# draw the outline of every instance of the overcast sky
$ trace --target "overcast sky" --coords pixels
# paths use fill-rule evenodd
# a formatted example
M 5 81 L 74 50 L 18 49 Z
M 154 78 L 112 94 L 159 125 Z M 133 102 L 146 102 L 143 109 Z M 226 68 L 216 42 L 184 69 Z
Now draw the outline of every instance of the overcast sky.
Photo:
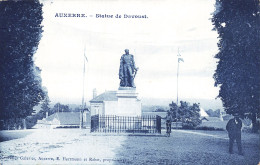
M 214 80 L 212 77 L 216 68 L 216 59 L 213 58 L 217 51 L 217 33 L 211 29 L 213 28 L 210 20 L 212 11 L 214 13 L 214 0 L 172 0 L 158 1 L 154 0 L 148 1 L 105 1 L 101 0 L 97 1 L 92 0 L 86 1 L 81 0 L 73 1 L 58 0 L 56 1 L 43 1 L 43 35 L 40 42 L 38 50 L 35 56 L 36 65 L 42 69 L 41 75 L 43 81 L 43 85 L 47 87 L 50 99 L 54 102 L 58 101 L 66 103 L 81 103 L 83 91 L 83 73 L 84 47 L 86 47 L 85 53 L 88 59 L 86 66 L 85 95 L 87 101 L 91 98 L 93 89 L 96 88 L 99 95 L 106 90 L 117 90 L 119 86 L 119 81 L 118 74 L 121 55 L 124 53 L 124 49 L 128 48 L 135 58 L 136 64 L 139 68 L 135 81 L 137 88 L 140 97 L 169 98 L 176 101 L 176 91 L 177 81 L 176 77 L 177 69 L 177 58 L 178 48 L 185 63 L 180 63 L 179 90 L 179 96 L 182 101 L 186 98 L 207 99 L 214 99 L 218 94 L 218 88 L 214 87 Z M 96 14 L 122 15 L 126 14 L 131 15 L 145 15 L 149 18 L 144 19 L 118 18 L 95 18 Z M 56 13 L 71 13 L 86 14 L 88 18 L 73 18 L 55 17 Z

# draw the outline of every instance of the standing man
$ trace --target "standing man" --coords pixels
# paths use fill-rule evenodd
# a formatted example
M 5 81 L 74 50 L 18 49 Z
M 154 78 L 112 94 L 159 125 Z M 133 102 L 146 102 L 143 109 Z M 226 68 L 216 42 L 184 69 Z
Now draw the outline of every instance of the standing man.
M 238 148 L 239 154 L 239 155 L 243 155 L 241 141 L 241 134 L 242 122 L 239 118 L 239 114 L 238 113 L 234 113 L 236 114 L 233 114 L 234 118 L 229 120 L 226 126 L 226 130 L 228 131 L 229 141 L 229 153 L 232 154 L 233 154 L 233 144 L 235 140 L 236 140 Z
M 125 54 L 122 55 L 120 61 L 119 78 L 121 80 L 120 82 L 120 86 L 123 87 L 131 87 L 135 88 L 134 80 L 136 72 L 137 72 L 138 68 L 137 69 L 135 65 L 134 56 L 130 54 L 128 49 L 125 49 Z
M 173 121 L 172 116 L 170 112 L 171 111 L 168 111 L 166 117 L 165 116 L 166 122 L 166 131 L 168 138 L 170 136 L 171 130 L 171 122 Z

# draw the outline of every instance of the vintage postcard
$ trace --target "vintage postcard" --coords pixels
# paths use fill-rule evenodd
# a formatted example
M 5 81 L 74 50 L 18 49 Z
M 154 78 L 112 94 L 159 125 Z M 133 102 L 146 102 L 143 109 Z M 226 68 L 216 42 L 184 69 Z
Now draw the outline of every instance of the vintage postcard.
M 27 81 L 28 87 L 19 86 L 22 80 L 15 83 L 20 87 L 13 93 L 30 89 L 32 98 L 26 94 L 7 96 L 11 99 L 18 98 L 10 104 L 19 106 L 19 110 L 12 111 L 12 118 L 1 118 L 0 164 L 160 164 L 257 164 L 259 160 L 259 134 L 253 134 L 248 131 L 242 131 L 242 144 L 237 140 L 233 147 L 235 151 L 230 154 L 230 140 L 226 128 L 227 122 L 234 117 L 225 113 L 222 101 L 218 98 L 220 87 L 215 85 L 213 76 L 217 68 L 218 60 L 215 56 L 219 51 L 219 35 L 214 26 L 212 20 L 214 13 L 218 8 L 215 0 L 121 0 L 75 0 L 42 0 L 38 1 L 0 1 L 1 24 L 4 33 L 16 33 L 9 43 L 8 36 L 0 41 L 13 45 L 4 47 L 4 52 L 15 51 L 25 54 L 26 58 L 5 68 L 16 77 L 29 74 L 26 70 L 20 69 L 14 72 L 12 68 L 31 66 L 35 76 L 32 81 Z M 250 129 L 251 121 L 247 118 L 243 118 L 242 123 L 243 130 Z M 22 113 L 28 113 L 25 106 L 29 102 L 36 105 L 31 108 L 30 114 L 22 117 Z M 9 58 L 1 58 L 3 63 L 8 63 Z M 22 52 L 30 49 L 32 54 Z M 6 78 L 5 83 L 13 83 Z M 3 111 L 4 116 L 11 111 Z M 16 58 L 15 54 L 9 57 Z

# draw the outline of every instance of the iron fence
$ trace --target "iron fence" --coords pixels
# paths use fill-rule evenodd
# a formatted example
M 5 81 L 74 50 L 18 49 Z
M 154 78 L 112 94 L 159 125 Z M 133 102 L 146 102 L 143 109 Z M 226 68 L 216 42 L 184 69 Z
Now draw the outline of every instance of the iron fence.
M 161 133 L 161 117 L 159 116 L 138 116 L 134 117 L 126 116 L 103 115 L 93 115 L 95 116 L 91 116 L 91 132 L 107 132 L 107 133 L 111 132 L 111 133 L 115 132 L 120 133 L 120 132 L 133 133 Z

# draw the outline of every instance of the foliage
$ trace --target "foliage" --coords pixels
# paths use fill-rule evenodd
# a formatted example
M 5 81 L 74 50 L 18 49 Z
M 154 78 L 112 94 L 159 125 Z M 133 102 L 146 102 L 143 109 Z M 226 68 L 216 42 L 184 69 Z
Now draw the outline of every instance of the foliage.
M 2 124 L 1 129 L 6 130 L 12 130 L 23 129 L 24 127 L 24 126 L 23 122 L 21 118 L 13 118 L 9 119 L 5 120 L 6 121 L 2 123 L 3 125 Z
M 189 105 L 189 103 L 182 101 L 180 101 L 180 104 L 182 105 L 178 106 L 173 101 L 170 105 L 169 103 L 170 109 L 170 113 L 171 111 L 172 116 L 175 120 L 176 121 L 182 121 L 183 123 L 183 127 L 190 127 L 194 128 L 195 127 L 201 123 L 200 116 L 199 112 L 200 112 L 199 104 L 194 103 L 193 105 Z
M 45 96 L 41 84 L 40 69 L 34 65 L 33 56 L 37 49 L 40 39 L 42 31 L 41 23 L 42 21 L 42 5 L 37 1 L 1 1 L 0 4 L 0 45 L 1 45 L 0 52 L 1 57 L 0 60 L 0 87 L 0 107 L 1 113 L 0 120 L 16 120 L 16 118 L 24 118 L 33 112 L 33 107 L 39 104 L 40 101 L 44 99 Z
M 46 96 L 41 105 L 41 109 L 40 112 L 46 116 L 46 114 L 50 114 L 51 112 L 51 108 L 49 107 L 50 105 L 50 101 L 47 93 L 46 91 Z
M 52 109 L 50 111 L 49 115 L 51 115 L 57 112 L 71 112 L 72 111 L 69 107 L 68 105 L 64 105 L 60 103 L 56 103 Z
M 162 108 L 158 108 L 153 112 L 166 112 L 166 110 Z
M 32 128 L 37 122 L 37 120 L 41 120 L 46 117 L 46 112 L 48 112 L 48 116 L 49 116 L 57 112 L 70 112 L 71 110 L 68 105 L 64 105 L 59 103 L 56 103 L 53 108 L 50 108 L 49 105 L 50 101 L 48 97 L 48 95 L 47 94 L 45 98 L 46 99 L 44 99 L 42 104 L 41 106 L 41 110 L 34 115 L 26 117 L 26 124 L 27 128 Z M 47 93 L 46 91 L 46 95 Z
M 45 114 L 40 111 L 35 114 L 31 116 L 27 116 L 25 120 L 26 122 L 26 127 L 27 129 L 31 129 L 32 127 L 36 125 L 38 120 L 42 120 L 45 116 Z
M 202 130 L 215 131 L 224 131 L 226 130 L 222 128 L 210 127 L 204 126 L 200 126 L 195 128 L 197 130 Z
M 153 105 L 142 105 L 142 111 L 145 112 L 166 112 L 168 108 L 168 106 Z
M 221 99 L 226 112 L 229 114 L 239 113 L 241 116 L 245 113 L 251 113 L 253 122 L 255 124 L 256 113 L 259 113 L 260 105 L 260 64 L 260 48 L 259 29 L 260 25 L 259 12 L 259 0 L 216 0 L 216 10 L 213 15 L 212 21 L 219 36 L 219 40 L 218 44 L 219 50 L 215 57 L 219 60 L 214 76 L 215 82 L 215 86 L 220 86 L 219 96 Z
M 26 125 L 27 129 L 29 129 L 33 127 L 37 122 L 37 120 L 39 120 L 44 117 L 43 116 L 41 113 L 38 113 L 36 114 L 35 115 L 26 117 Z
M 82 108 L 79 106 L 77 107 L 75 107 L 73 112 L 80 112 Z
M 220 117 L 220 110 L 218 109 L 214 111 L 211 109 L 207 110 L 206 109 L 206 113 L 210 116 L 208 117 Z

